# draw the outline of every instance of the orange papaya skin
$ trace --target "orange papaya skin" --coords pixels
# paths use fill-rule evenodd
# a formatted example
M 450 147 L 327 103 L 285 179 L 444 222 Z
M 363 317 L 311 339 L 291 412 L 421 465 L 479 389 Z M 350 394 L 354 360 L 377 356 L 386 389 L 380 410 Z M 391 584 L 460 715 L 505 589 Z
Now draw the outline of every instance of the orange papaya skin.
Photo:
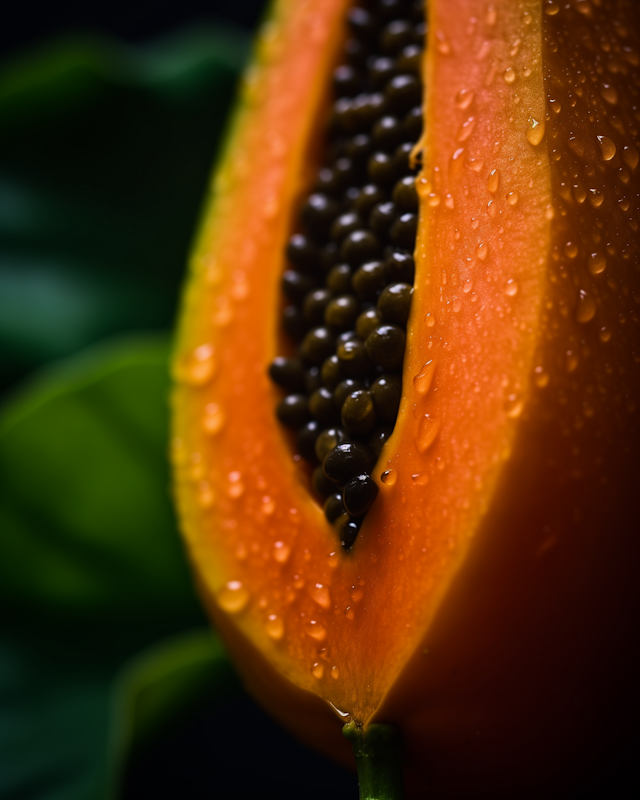
M 493 2 L 446 0 L 432 3 L 425 70 L 426 102 L 415 283 L 398 423 L 374 471 L 381 490 L 351 553 L 343 553 L 273 415 L 277 392 L 266 378 L 266 366 L 279 351 L 279 277 L 298 202 L 311 179 L 330 71 L 343 38 L 344 0 L 283 1 L 264 30 L 192 260 L 175 359 L 173 460 L 182 526 L 204 599 L 254 694 L 271 712 L 309 743 L 348 764 L 352 756 L 340 732 L 342 719 L 396 723 L 405 738 L 408 795 L 444 798 L 534 796 L 554 786 L 554 796 L 575 796 L 576 785 L 590 786 L 583 762 L 604 764 L 627 746 L 625 720 L 638 711 L 638 655 L 630 645 L 638 604 L 635 573 L 640 551 L 635 496 L 640 486 L 639 217 L 640 26 L 634 2 Z

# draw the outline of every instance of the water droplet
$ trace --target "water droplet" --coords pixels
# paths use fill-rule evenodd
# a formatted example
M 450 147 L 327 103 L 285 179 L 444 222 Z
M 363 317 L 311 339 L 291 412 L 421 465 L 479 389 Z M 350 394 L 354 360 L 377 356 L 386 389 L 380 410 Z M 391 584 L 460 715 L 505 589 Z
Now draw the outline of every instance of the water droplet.
M 458 108 L 462 110 L 466 110 L 471 105 L 473 101 L 476 93 L 472 90 L 462 88 L 457 94 L 455 101 Z
M 515 71 L 512 67 L 508 67 L 503 73 L 503 77 L 504 81 L 508 84 L 513 84 L 516 78 L 516 74 Z
M 239 498 L 244 492 L 244 485 L 241 479 L 241 473 L 238 471 L 233 471 L 229 473 L 228 478 L 229 484 L 227 488 L 227 494 L 232 498 Z
M 612 334 L 611 330 L 607 329 L 606 327 L 602 327 L 599 332 L 599 337 L 600 341 L 607 343 L 611 338 Z
M 267 617 L 265 624 L 265 629 L 268 636 L 275 641 L 280 641 L 284 635 L 284 623 L 282 619 L 274 614 L 272 614 Z
M 419 425 L 418 432 L 415 440 L 416 448 L 421 455 L 425 454 L 435 441 L 438 435 L 440 428 L 440 420 L 431 418 L 429 415 L 424 415 Z
M 397 473 L 394 469 L 390 469 L 383 472 L 380 477 L 381 481 L 388 486 L 392 486 L 396 483 L 397 479 Z
M 467 279 L 464 285 L 462 290 L 465 294 L 470 292 L 472 290 L 473 286 L 473 282 L 471 279 Z
M 542 366 L 537 366 L 534 370 L 534 382 L 538 388 L 545 388 L 549 383 L 550 377 L 548 373 L 544 369 Z
M 618 101 L 618 94 L 616 89 L 614 86 L 604 83 L 601 89 L 601 94 L 604 100 L 610 104 L 615 105 Z
M 601 252 L 593 252 L 589 254 L 587 261 L 588 270 L 593 275 L 601 274 L 606 268 L 606 258 Z
M 451 48 L 445 34 L 443 30 L 437 30 L 435 36 L 437 41 L 436 48 L 439 53 L 443 55 L 447 55 L 451 53 Z
M 445 205 L 448 209 L 452 210 L 455 206 L 454 198 L 452 194 L 448 193 L 447 193 L 445 197 Z
M 518 286 L 517 282 L 513 279 L 508 279 L 505 289 L 505 293 L 509 296 L 515 296 L 518 291 Z
M 594 188 L 589 188 L 589 202 L 593 208 L 597 208 L 601 205 L 604 200 L 604 196 L 601 192 Z
M 224 413 L 217 403 L 210 403 L 205 406 L 205 412 L 202 421 L 203 430 L 210 435 L 214 435 L 220 432 L 224 425 L 225 421 Z
M 564 251 L 567 256 L 572 259 L 578 255 L 579 249 L 577 244 L 573 242 L 569 241 L 564 245 Z
M 309 620 L 311 621 L 307 622 L 305 628 L 306 632 L 309 636 L 317 641 L 324 641 L 326 637 L 327 633 L 326 628 L 320 623 L 314 620 Z
M 596 304 L 594 298 L 584 290 L 580 290 L 578 304 L 576 310 L 576 320 L 580 323 L 584 323 L 588 322 L 594 318 L 596 311 Z
M 364 590 L 360 587 L 352 586 L 350 591 L 350 595 L 351 599 L 354 603 L 358 603 L 363 599 L 364 595 Z
M 521 397 L 518 394 L 514 393 L 508 396 L 505 405 L 505 409 L 507 416 L 511 419 L 515 419 L 519 417 L 524 407 L 524 403 Z
M 435 323 L 435 315 L 430 312 L 426 314 L 425 319 L 425 323 L 428 328 L 430 328 L 434 327 Z
M 636 168 L 639 162 L 640 157 L 637 149 L 632 146 L 628 145 L 623 147 L 623 151 L 622 156 L 625 163 L 632 171 Z
M 440 195 L 434 192 L 432 192 L 427 195 L 427 202 L 430 207 L 437 207 L 440 203 L 441 200 Z
M 206 508 L 210 508 L 215 503 L 216 496 L 208 481 L 201 481 L 198 485 L 198 502 L 201 507 Z
M 319 680 L 323 677 L 324 673 L 324 665 L 319 662 L 314 662 L 311 667 L 311 673 L 313 677 Z
M 609 138 L 605 136 L 599 136 L 596 137 L 599 143 L 603 160 L 608 161 L 614 158 L 617 150 L 615 143 Z
M 432 360 L 426 362 L 420 372 L 414 377 L 413 381 L 415 390 L 421 395 L 426 394 L 430 389 L 435 370 L 435 362 Z
M 268 496 L 263 496 L 261 502 L 261 508 L 262 512 L 265 516 L 269 516 L 273 514 L 275 510 L 276 505 L 272 498 Z
M 213 345 L 207 343 L 201 345 L 194 349 L 192 353 L 178 362 L 175 369 L 175 376 L 178 381 L 194 386 L 201 386 L 207 383 L 214 375 L 216 366 L 215 359 L 215 353 Z
M 291 547 L 282 541 L 278 541 L 274 543 L 274 551 L 273 556 L 276 561 L 281 564 L 286 563 L 289 558 L 291 551 Z
M 339 562 L 339 557 L 338 552 L 334 551 L 329 554 L 327 561 L 330 568 L 334 569 L 338 566 Z
M 544 121 L 539 121 L 532 117 L 530 117 L 528 121 L 528 126 L 526 134 L 527 139 L 532 146 L 537 146 L 541 143 L 545 133 L 545 125 Z
M 330 674 L 333 679 L 336 680 L 339 678 L 339 670 L 337 666 L 333 666 L 331 669 Z
M 316 583 L 310 590 L 310 594 L 313 600 L 323 609 L 328 610 L 331 605 L 331 599 L 329 589 L 328 587 L 320 583 Z
M 459 129 L 456 137 L 458 142 L 463 142 L 467 140 L 471 135 L 475 127 L 476 121 L 475 117 L 471 116 L 466 120 L 462 124 Z
M 481 242 L 478 245 L 476 249 L 476 256 L 482 261 L 486 260 L 488 253 L 488 247 L 486 244 Z
M 417 485 L 422 486 L 427 484 L 429 479 L 427 473 L 416 473 L 411 476 L 413 483 Z
M 245 608 L 249 600 L 249 593 L 240 581 L 234 580 L 227 582 L 217 596 L 218 603 L 223 610 L 229 613 L 238 613 Z
M 572 373 L 577 369 L 579 362 L 577 355 L 572 351 L 568 350 L 565 357 L 565 361 L 567 372 Z
M 500 175 L 498 169 L 492 169 L 489 174 L 487 181 L 487 188 L 489 192 L 494 193 L 498 190 L 500 181 Z
M 519 195 L 518 191 L 513 190 L 506 195 L 506 199 L 509 205 L 514 206 L 518 203 Z
M 546 15 L 550 16 L 554 16 L 558 13 L 560 9 L 558 4 L 553 0 L 547 0 L 544 10 Z
M 347 607 L 345 611 L 345 615 L 347 619 L 351 621 L 354 619 L 355 615 L 353 610 L 351 607 Z
M 586 190 L 582 184 L 578 182 L 573 187 L 573 196 L 577 203 L 581 204 L 585 201 L 587 194 Z

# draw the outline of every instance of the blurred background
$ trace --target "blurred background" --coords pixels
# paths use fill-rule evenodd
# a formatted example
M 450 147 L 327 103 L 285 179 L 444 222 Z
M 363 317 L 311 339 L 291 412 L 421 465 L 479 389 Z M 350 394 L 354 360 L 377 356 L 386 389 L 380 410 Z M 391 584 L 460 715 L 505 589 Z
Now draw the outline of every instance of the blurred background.
M 216 151 L 263 5 L 259 0 L 155 2 L 26 2 L 3 4 L 0 13 L 0 796 L 5 800 L 86 800 L 114 798 L 246 796 L 265 791 L 284 798 L 356 797 L 356 779 L 306 750 L 268 719 L 244 693 L 219 639 L 211 632 L 194 592 L 173 516 L 167 460 L 170 341 L 186 259 Z

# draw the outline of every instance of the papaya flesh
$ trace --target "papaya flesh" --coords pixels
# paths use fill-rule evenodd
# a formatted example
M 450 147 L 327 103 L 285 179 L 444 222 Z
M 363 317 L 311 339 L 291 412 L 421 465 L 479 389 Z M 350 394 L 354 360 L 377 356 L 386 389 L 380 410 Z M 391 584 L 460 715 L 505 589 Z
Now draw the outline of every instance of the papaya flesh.
M 341 549 L 273 412 L 278 396 L 265 371 L 280 351 L 279 286 L 287 240 L 318 163 L 323 119 L 330 100 L 330 75 L 344 39 L 345 0 L 280 0 L 260 36 L 191 262 L 176 350 L 172 455 L 180 520 L 204 600 L 255 697 L 305 741 L 347 764 L 353 760 L 340 729 L 344 721 L 394 723 L 405 738 L 408 795 L 444 798 L 534 796 L 553 787 L 554 796 L 581 796 L 610 777 L 611 764 L 631 764 L 628 724 L 638 710 L 638 648 L 634 648 L 640 540 L 636 509 L 640 478 L 640 234 L 640 22 L 634 1 L 436 0 L 429 5 L 429 31 L 424 64 L 425 103 L 415 284 L 403 372 L 403 396 L 397 424 L 372 473 L 381 490 L 350 553 Z

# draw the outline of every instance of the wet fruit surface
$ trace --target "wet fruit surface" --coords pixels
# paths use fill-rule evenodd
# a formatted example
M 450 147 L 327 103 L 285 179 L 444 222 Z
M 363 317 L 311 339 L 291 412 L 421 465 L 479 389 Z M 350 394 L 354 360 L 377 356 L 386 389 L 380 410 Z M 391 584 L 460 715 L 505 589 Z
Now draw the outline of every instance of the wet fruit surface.
M 406 739 L 409 789 L 415 796 L 466 797 L 471 787 L 509 798 L 526 773 L 537 792 L 551 781 L 570 795 L 582 763 L 607 748 L 625 750 L 619 710 L 634 708 L 637 664 L 629 650 L 639 545 L 634 510 L 639 476 L 638 375 L 638 110 L 640 70 L 635 4 L 460 2 L 432 4 L 422 171 L 418 179 L 419 225 L 400 405 L 395 430 L 379 432 L 373 476 L 379 493 L 349 554 L 342 551 L 334 534 L 354 535 L 323 470 L 312 478 L 333 503 L 326 517 L 272 412 L 281 394 L 265 373 L 279 352 L 277 312 L 283 257 L 297 204 L 315 178 L 318 122 L 329 102 L 327 86 L 314 76 L 331 74 L 342 45 L 345 3 L 282 4 L 262 35 L 259 65 L 249 72 L 229 154 L 215 182 L 215 212 L 207 216 L 196 251 L 176 359 L 176 423 L 172 448 L 183 528 L 207 601 L 254 690 L 271 710 L 315 745 L 344 758 L 338 719 L 395 721 Z M 292 394 L 326 389 L 335 394 L 342 379 L 332 330 L 305 341 L 308 363 L 288 369 Z M 375 309 L 355 319 L 372 343 L 367 355 L 386 370 L 395 368 L 393 341 L 405 332 Z M 355 231 L 345 234 L 344 269 L 331 274 L 335 286 L 360 270 L 353 252 L 369 246 Z M 358 483 L 365 457 L 349 453 L 356 506 L 364 491 Z M 352 285 L 364 298 L 377 285 L 374 267 Z M 373 390 L 355 385 L 357 423 Z M 326 227 L 329 214 L 319 202 L 314 224 Z M 305 330 L 292 312 L 284 326 Z M 383 203 L 374 189 L 362 202 Z M 398 204 L 414 202 L 398 188 Z M 373 165 L 383 180 L 386 161 Z

